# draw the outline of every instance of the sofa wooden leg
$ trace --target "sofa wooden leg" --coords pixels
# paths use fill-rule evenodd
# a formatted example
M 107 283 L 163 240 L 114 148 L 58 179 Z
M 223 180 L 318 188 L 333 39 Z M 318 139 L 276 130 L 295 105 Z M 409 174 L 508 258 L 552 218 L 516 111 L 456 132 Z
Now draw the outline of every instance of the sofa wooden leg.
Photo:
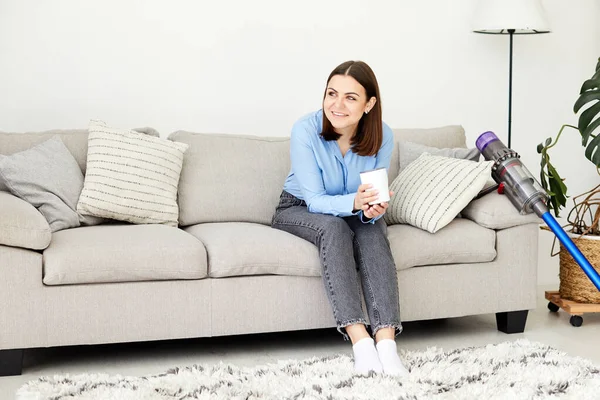
M 0 376 L 22 375 L 22 370 L 24 349 L 11 349 L 9 350 L 0 350 Z
M 508 334 L 516 333 L 520 333 L 524 332 L 525 327 L 528 314 L 528 310 L 522 310 L 520 311 L 502 312 L 496 313 L 496 317 L 497 327 L 498 330 Z

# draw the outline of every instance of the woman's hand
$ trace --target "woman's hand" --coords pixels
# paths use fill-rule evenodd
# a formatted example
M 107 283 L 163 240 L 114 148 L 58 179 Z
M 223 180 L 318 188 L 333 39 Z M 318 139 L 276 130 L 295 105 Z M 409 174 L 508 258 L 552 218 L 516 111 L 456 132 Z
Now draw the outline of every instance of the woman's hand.
M 368 202 L 373 202 L 377 200 L 379 196 L 378 190 L 367 190 L 373 188 L 373 184 L 361 184 L 358 188 L 354 201 L 354 210 L 361 210 L 364 212 L 368 210 L 370 206 Z
M 384 203 L 375 204 L 370 206 L 367 210 L 363 211 L 363 213 L 367 218 L 372 219 L 384 214 L 386 211 L 388 207 L 388 202 L 382 202 Z M 390 197 L 391 195 L 392 191 L 391 193 L 390 191 Z
M 378 191 L 375 190 L 371 191 L 367 191 L 373 186 L 370 184 L 363 184 L 358 187 L 358 191 L 355 197 L 354 206 L 354 210 L 363 210 L 363 214 L 370 219 L 383 215 L 388 207 L 388 202 L 385 202 L 377 204 L 369 205 L 369 202 L 375 202 L 379 197 Z M 394 192 L 390 190 L 390 198 L 393 196 Z

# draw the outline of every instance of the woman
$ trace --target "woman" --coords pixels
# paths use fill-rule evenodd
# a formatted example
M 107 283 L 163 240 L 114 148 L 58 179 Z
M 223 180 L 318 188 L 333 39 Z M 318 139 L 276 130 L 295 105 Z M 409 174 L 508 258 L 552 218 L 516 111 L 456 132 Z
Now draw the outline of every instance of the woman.
M 291 135 L 291 170 L 284 185 L 279 204 L 274 214 L 272 226 L 309 241 L 318 247 L 323 271 L 322 276 L 338 329 L 353 344 L 354 366 L 358 373 L 373 371 L 402 376 L 408 373 L 397 354 L 395 337 L 401 330 L 396 269 L 387 238 L 385 222 L 381 219 L 388 206 L 386 202 L 370 205 L 378 200 L 378 193 L 365 184 L 360 184 L 359 172 L 383 167 L 388 168 L 394 144 L 393 134 L 390 128 L 382 122 L 381 103 L 376 77 L 368 65 L 360 61 L 348 61 L 335 68 L 328 78 L 321 110 L 305 116 L 294 124 Z M 362 309 L 359 285 L 361 281 L 374 341 L 366 327 L 367 323 Z

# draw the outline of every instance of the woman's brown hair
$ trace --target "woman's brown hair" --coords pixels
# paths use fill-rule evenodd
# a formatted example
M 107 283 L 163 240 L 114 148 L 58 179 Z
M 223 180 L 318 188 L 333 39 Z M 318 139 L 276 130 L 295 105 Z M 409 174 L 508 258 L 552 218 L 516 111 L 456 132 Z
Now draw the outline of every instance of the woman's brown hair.
M 366 93 L 367 101 L 373 97 L 377 98 L 375 104 L 368 114 L 364 114 L 359 121 L 357 131 L 351 142 L 353 152 L 362 156 L 372 156 L 376 155 L 382 145 L 383 137 L 381 102 L 379 88 L 375 75 L 371 68 L 365 63 L 361 61 L 348 61 L 341 64 L 334 69 L 328 77 L 324 97 L 327 95 L 327 86 L 334 75 L 345 75 L 350 76 L 356 80 L 365 89 Z M 323 111 L 323 118 L 322 137 L 326 140 L 337 140 L 341 135 L 335 132 L 333 127 Z

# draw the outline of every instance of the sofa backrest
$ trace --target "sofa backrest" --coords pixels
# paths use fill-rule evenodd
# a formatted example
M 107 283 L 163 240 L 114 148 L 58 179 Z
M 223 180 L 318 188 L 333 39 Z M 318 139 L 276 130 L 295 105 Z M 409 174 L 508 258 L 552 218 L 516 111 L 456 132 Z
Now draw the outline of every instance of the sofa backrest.
M 0 131 L 0 155 L 9 155 L 26 150 L 53 137 L 53 136 L 58 135 L 76 160 L 84 175 L 86 171 L 86 167 L 88 146 L 88 129 L 71 129 L 69 130 L 52 130 L 37 132 L 9 133 Z M 157 137 L 159 137 L 159 132 L 150 127 L 134 128 L 138 132 Z M 7 191 L 7 187 L 0 181 L 0 191 Z
M 10 133 L 4 132 L 0 132 L 0 155 L 9 155 L 26 150 L 36 145 L 49 139 L 55 135 L 58 135 L 74 157 L 79 165 L 85 175 L 86 166 L 88 141 L 88 129 L 75 129 L 73 130 L 53 130 L 41 132 Z M 0 191 L 8 191 L 5 186 L 0 180 Z
M 206 134 L 177 131 L 168 136 L 170 140 L 186 143 L 190 146 L 185 154 L 179 186 L 178 199 L 180 210 L 180 224 L 184 226 L 208 222 L 250 222 L 270 224 L 272 216 L 278 203 L 283 184 L 290 170 L 289 145 L 289 137 L 267 137 L 221 134 Z M 452 147 L 466 147 L 465 131 L 461 126 L 445 126 L 445 127 L 426 129 L 394 129 L 395 145 L 389 172 L 390 182 L 398 175 L 398 140 L 404 140 L 439 148 Z
M 184 161 L 179 183 L 178 198 L 180 216 L 179 221 L 182 226 L 208 222 L 252 222 L 270 225 L 272 216 L 278 203 L 285 179 L 290 170 L 289 137 L 265 137 L 225 134 L 206 134 L 177 131 L 168 136 L 170 140 L 186 143 L 189 147 L 184 156 Z
M 168 139 L 191 145 L 184 155 L 184 162 L 179 187 L 180 224 L 184 226 L 207 222 L 251 222 L 270 224 L 272 215 L 278 203 L 283 184 L 290 170 L 289 137 L 268 137 L 222 134 L 205 134 L 179 131 L 171 134 Z M 25 150 L 58 134 L 78 163 L 84 175 L 86 170 L 88 129 L 72 130 L 54 130 L 42 132 L 14 133 L 0 132 L 0 154 L 8 155 Z M 466 147 L 465 131 L 460 125 L 426 129 L 394 129 L 396 143 L 392 157 L 389 174 L 390 183 L 397 175 L 399 162 L 398 140 L 409 141 L 433 147 Z M 0 190 L 7 191 L 6 187 L 0 182 Z
M 390 164 L 390 168 L 388 172 L 388 176 L 390 183 L 397 177 L 399 169 L 399 141 L 406 141 L 422 144 L 430 147 L 443 148 L 451 148 L 466 147 L 466 138 L 464 128 L 459 125 L 450 125 L 441 127 L 418 129 L 393 129 L 395 144 L 394 150 Z

